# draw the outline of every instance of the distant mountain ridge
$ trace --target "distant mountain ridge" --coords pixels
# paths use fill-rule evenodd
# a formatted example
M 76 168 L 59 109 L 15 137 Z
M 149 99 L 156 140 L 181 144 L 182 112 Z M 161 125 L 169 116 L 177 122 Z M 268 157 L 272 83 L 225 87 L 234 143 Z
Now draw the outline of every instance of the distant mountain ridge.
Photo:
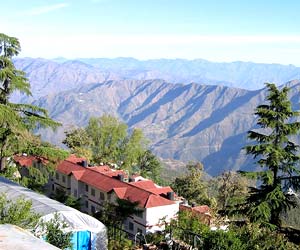
M 255 107 L 263 102 L 266 93 L 264 89 L 254 90 L 264 87 L 263 83 L 267 81 L 279 84 L 287 82 L 291 79 L 300 78 L 300 68 L 291 65 L 287 66 L 275 64 L 260 64 L 239 62 L 227 63 L 214 63 L 204 60 L 165 59 L 141 61 L 132 58 L 67 60 L 60 58 L 55 60 L 24 58 L 14 60 L 16 67 L 26 72 L 30 82 L 33 96 L 29 98 L 21 95 L 14 95 L 11 101 L 22 102 L 32 102 L 49 110 L 51 117 L 62 122 L 64 126 L 54 133 L 47 131 L 42 131 L 43 137 L 56 144 L 60 144 L 64 135 L 63 131 L 74 126 L 85 126 L 90 116 L 99 116 L 107 113 L 117 116 L 128 124 L 130 128 L 140 127 L 151 141 L 152 150 L 159 156 L 165 159 L 173 159 L 181 161 L 198 160 L 203 162 L 206 169 L 210 174 L 215 175 L 227 169 L 248 169 L 254 167 L 240 150 L 246 143 L 246 132 L 255 127 L 255 118 L 253 114 Z M 292 88 L 291 99 L 295 108 L 299 111 L 299 81 L 291 81 L 287 84 Z
M 193 82 L 205 84 L 215 84 L 252 90 L 263 88 L 265 82 L 274 82 L 278 84 L 283 84 L 291 80 L 300 78 L 300 68 L 292 65 L 268 64 L 238 61 L 229 63 L 221 62 L 212 62 L 202 59 L 187 60 L 185 59 L 165 59 L 139 60 L 132 58 L 117 58 L 113 59 L 101 58 L 79 58 L 78 60 L 102 69 L 114 72 L 122 72 L 126 78 L 143 80 L 148 79 L 162 79 L 169 82 L 176 83 L 188 83 Z M 154 77 L 144 77 L 144 75 L 153 73 Z M 144 72 L 141 75 L 135 74 L 135 72 Z
M 292 65 L 268 64 L 263 64 L 248 62 L 217 63 L 201 59 L 190 60 L 180 59 L 165 59 L 147 60 L 143 61 L 132 58 L 117 58 L 113 59 L 103 58 L 81 58 L 74 60 L 70 60 L 59 58 L 51 60 L 40 58 L 18 58 L 13 60 L 17 68 L 25 71 L 30 81 L 32 87 L 33 99 L 35 99 L 50 93 L 62 91 L 86 84 L 103 82 L 110 80 L 117 80 L 134 79 L 138 80 L 161 79 L 173 83 L 183 83 L 187 84 L 192 82 L 209 85 L 219 85 L 254 90 L 263 88 L 265 82 L 273 82 L 280 85 L 294 79 L 300 79 L 300 68 Z M 15 100 L 20 100 L 21 96 L 14 96 Z
M 151 141 L 151 148 L 159 156 L 166 159 L 174 159 L 183 161 L 196 160 L 202 161 L 209 174 L 215 175 L 227 169 L 250 169 L 254 167 L 240 149 L 246 145 L 246 132 L 256 127 L 256 122 L 253 113 L 255 107 L 263 102 L 266 94 L 265 89 L 253 91 L 222 86 L 192 84 L 176 84 L 168 83 L 162 80 L 119 80 L 87 85 L 71 90 L 47 96 L 40 99 L 34 103 L 49 110 L 51 117 L 64 123 L 66 129 L 74 125 L 85 126 L 90 116 L 100 116 L 106 113 L 117 116 L 128 124 L 130 128 L 140 127 Z M 299 109 L 299 99 L 300 81 L 294 81 L 289 83 L 291 87 L 291 98 L 295 107 Z M 63 135 L 63 128 L 54 133 L 44 133 L 45 138 L 53 142 L 60 142 Z

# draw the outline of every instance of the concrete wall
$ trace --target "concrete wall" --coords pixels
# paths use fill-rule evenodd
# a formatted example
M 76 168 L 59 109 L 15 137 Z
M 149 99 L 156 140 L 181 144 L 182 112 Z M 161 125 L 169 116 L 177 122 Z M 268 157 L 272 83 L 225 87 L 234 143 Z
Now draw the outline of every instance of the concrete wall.
M 179 204 L 173 204 L 171 205 L 161 206 L 157 207 L 147 208 L 146 211 L 146 218 L 147 232 L 155 231 L 156 230 L 163 229 L 163 220 L 167 221 L 165 222 L 170 222 L 171 219 L 176 217 L 177 214 L 179 210 Z
M 63 189 L 66 193 L 68 195 L 72 194 L 71 193 L 71 177 L 61 173 L 56 172 L 54 175 L 53 179 L 54 183 L 55 190 L 58 189 Z

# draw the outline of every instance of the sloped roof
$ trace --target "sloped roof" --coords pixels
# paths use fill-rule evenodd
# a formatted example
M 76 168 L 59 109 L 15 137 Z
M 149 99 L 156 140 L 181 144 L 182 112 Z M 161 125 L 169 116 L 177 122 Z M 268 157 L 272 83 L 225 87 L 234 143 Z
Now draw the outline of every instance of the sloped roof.
M 113 171 L 114 170 L 108 171 L 107 166 L 93 167 L 83 167 L 75 163 L 81 162 L 82 157 L 77 162 L 76 157 L 72 156 L 71 161 L 68 158 L 60 163 L 57 167 L 57 171 L 67 175 L 73 174 L 76 179 L 82 182 L 92 186 L 105 192 L 113 192 L 120 198 L 129 200 L 133 202 L 139 202 L 139 206 L 144 208 L 168 205 L 176 203 L 161 196 L 162 192 L 158 191 L 159 187 L 158 187 L 151 181 L 142 181 L 138 184 L 131 182 L 129 183 L 121 181 L 113 177 L 121 173 L 125 173 L 121 170 Z M 171 187 L 167 187 L 160 191 L 172 191 Z M 151 193 L 150 189 L 154 190 Z
M 112 192 L 113 190 L 116 194 L 118 198 L 123 199 L 124 199 L 127 189 L 126 187 L 122 187 L 118 188 L 113 188 Z
M 149 189 L 147 190 L 155 194 L 160 194 L 158 195 L 162 194 L 166 194 L 165 195 L 169 192 L 173 192 L 172 188 L 168 186 L 166 187 L 158 187 L 151 189 Z
M 130 182 L 130 184 L 135 186 L 138 187 L 142 188 L 146 190 L 153 189 L 157 188 L 156 187 L 155 183 L 151 180 L 140 180 L 142 181 Z
M 40 162 L 38 161 L 40 161 L 44 164 L 48 163 L 48 161 L 47 160 L 43 158 L 38 156 L 34 156 L 30 155 L 31 156 L 23 155 L 15 155 L 13 158 L 15 162 L 19 164 L 21 166 L 26 167 L 30 167 L 32 166 L 34 161 Z
M 164 194 L 166 195 L 169 192 L 173 192 L 172 188 L 168 186 L 166 187 L 162 187 L 157 185 L 151 180 L 140 180 L 142 181 L 130 182 L 130 184 L 134 186 L 139 187 L 157 195 Z
M 78 165 L 79 164 L 74 163 L 71 161 L 69 161 L 69 158 L 65 160 L 60 162 L 57 166 L 56 169 L 57 171 L 62 173 L 68 175 L 72 173 L 72 171 L 78 171 L 83 170 L 83 167 Z
M 146 208 L 155 207 L 162 203 L 161 196 L 151 194 L 148 198 L 145 205 Z M 163 205 L 170 205 L 174 204 L 174 201 L 168 200 L 169 199 L 164 199 Z
M 185 205 L 180 205 L 180 210 L 192 211 L 195 214 L 204 214 L 210 216 L 210 208 L 206 205 L 204 205 L 192 207 Z

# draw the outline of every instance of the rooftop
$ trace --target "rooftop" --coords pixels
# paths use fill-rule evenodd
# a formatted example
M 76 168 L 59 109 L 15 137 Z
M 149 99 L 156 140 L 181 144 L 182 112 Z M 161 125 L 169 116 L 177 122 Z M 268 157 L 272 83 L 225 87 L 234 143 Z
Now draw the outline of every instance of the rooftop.
M 167 199 L 167 193 L 174 191 L 169 187 L 161 187 L 155 184 L 153 181 L 144 179 L 136 182 L 129 182 L 121 181 L 118 177 L 121 175 L 126 176 L 126 173 L 122 170 L 116 170 L 112 169 L 107 166 L 99 166 L 85 167 L 81 164 L 84 159 L 75 157 L 73 154 L 69 158 L 59 163 L 56 169 L 59 172 L 68 175 L 73 175 L 75 179 L 101 190 L 105 192 L 114 192 L 118 198 L 130 200 L 132 202 L 139 202 L 140 207 L 146 208 L 169 205 L 175 204 L 175 201 Z
M 38 162 L 42 162 L 44 164 L 48 163 L 48 162 L 45 158 L 37 156 L 35 156 L 29 155 L 31 156 L 23 155 L 15 155 L 13 158 L 15 162 L 19 164 L 21 166 L 25 167 L 29 167 L 33 166 L 33 162 L 35 161 Z

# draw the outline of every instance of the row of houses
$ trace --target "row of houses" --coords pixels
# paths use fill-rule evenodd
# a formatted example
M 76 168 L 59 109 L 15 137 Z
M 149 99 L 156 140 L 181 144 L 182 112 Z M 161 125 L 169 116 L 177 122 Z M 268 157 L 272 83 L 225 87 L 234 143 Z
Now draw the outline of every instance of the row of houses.
M 79 158 L 74 155 L 70 155 L 66 160 L 60 162 L 56 168 L 55 174 L 48 184 L 50 184 L 52 193 L 63 192 L 81 200 L 81 211 L 85 212 L 92 215 L 102 210 L 105 204 L 115 204 L 118 198 L 138 203 L 140 213 L 129 216 L 124 222 L 124 229 L 131 234 L 155 232 L 163 229 L 165 223 L 176 217 L 179 209 L 188 209 L 204 216 L 209 222 L 210 218 L 209 210 L 208 206 L 191 207 L 186 204 L 182 203 L 182 198 L 178 197 L 170 187 L 162 187 L 149 180 L 137 175 L 129 176 L 122 170 L 113 169 L 108 166 L 89 166 L 84 158 Z M 42 168 L 46 160 L 32 156 L 23 156 L 15 156 L 15 160 L 21 167 L 21 173 L 26 173 L 26 168 L 33 166 Z

